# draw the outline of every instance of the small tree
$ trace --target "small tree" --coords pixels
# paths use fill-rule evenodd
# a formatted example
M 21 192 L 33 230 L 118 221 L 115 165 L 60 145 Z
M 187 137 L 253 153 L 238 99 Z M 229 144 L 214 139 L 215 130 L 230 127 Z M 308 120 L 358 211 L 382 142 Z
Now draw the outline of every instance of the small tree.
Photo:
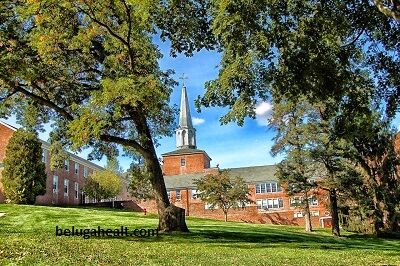
M 84 186 L 83 189 L 84 194 L 94 199 L 99 200 L 106 198 L 113 198 L 121 193 L 122 187 L 122 183 L 121 170 L 116 159 L 112 159 L 107 162 L 107 167 L 104 171 L 96 172 L 88 177 Z
M 143 167 L 136 166 L 132 166 L 128 172 L 128 176 L 129 174 L 131 178 L 130 180 L 131 182 L 129 186 L 130 190 L 130 195 L 136 199 L 141 200 L 147 200 L 154 199 L 154 192 L 151 186 L 150 178 L 148 174 L 148 173 L 145 172 Z
M 195 180 L 195 184 L 197 185 L 198 195 L 201 199 L 210 205 L 210 209 L 220 208 L 223 212 L 225 217 L 225 223 L 227 220 L 227 215 L 230 208 L 235 208 L 244 207 L 246 203 L 250 203 L 253 201 L 248 198 L 250 194 L 250 191 L 244 180 L 238 176 L 232 179 L 229 175 L 229 171 L 224 171 L 217 174 L 209 174 L 200 179 Z
M 4 161 L 4 169 L 2 173 L 2 181 L 4 188 L 4 193 L 8 203 L 25 204 L 34 204 L 37 195 L 44 195 L 46 191 L 46 179 L 45 164 L 41 161 L 42 155 L 42 150 L 41 145 L 35 133 L 26 131 L 22 129 L 18 129 L 10 139 L 6 149 L 6 153 Z

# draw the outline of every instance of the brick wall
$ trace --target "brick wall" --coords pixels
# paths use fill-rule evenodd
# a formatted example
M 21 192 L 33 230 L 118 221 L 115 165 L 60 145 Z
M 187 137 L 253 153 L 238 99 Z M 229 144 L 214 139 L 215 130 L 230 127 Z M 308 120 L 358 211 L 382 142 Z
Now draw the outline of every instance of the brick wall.
M 290 208 L 290 199 L 286 196 L 284 192 L 278 192 L 262 194 L 256 194 L 254 190 L 254 184 L 250 184 L 251 194 L 250 198 L 255 201 L 257 199 L 283 198 L 284 202 L 284 208 L 267 210 L 259 210 L 255 204 L 252 204 L 244 209 L 230 209 L 228 212 L 228 221 L 237 221 L 267 224 L 292 225 L 296 225 L 305 226 L 305 217 L 294 218 L 294 213 L 303 211 L 298 208 Z M 221 209 L 211 210 L 205 209 L 205 203 L 200 200 L 199 198 L 195 199 L 192 198 L 192 189 L 187 190 L 180 190 L 180 200 L 177 200 L 176 191 L 170 191 L 170 199 L 171 203 L 184 209 L 187 216 L 191 216 L 214 219 L 224 220 L 224 215 Z M 320 195 L 318 199 L 319 205 L 310 207 L 310 211 L 319 212 L 319 216 L 315 216 L 311 217 L 312 227 L 321 227 L 322 225 L 320 218 L 326 216 L 327 206 L 323 195 Z M 142 201 L 137 204 L 142 208 L 146 208 L 147 212 L 157 213 L 155 201 Z
M 206 168 L 210 168 L 210 161 L 205 154 L 201 153 L 192 154 L 172 155 L 163 157 L 163 172 L 165 176 L 171 175 L 175 175 L 193 173 L 201 173 Z M 181 159 L 185 159 L 185 166 L 181 166 Z

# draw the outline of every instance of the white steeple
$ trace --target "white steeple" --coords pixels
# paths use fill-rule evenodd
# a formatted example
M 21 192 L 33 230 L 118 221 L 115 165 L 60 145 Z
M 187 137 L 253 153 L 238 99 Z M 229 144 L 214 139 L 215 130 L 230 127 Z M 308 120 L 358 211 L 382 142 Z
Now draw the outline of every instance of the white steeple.
M 186 89 L 185 83 L 183 83 L 181 99 L 180 113 L 179 122 L 179 126 L 176 132 L 177 149 L 196 149 L 196 131 L 192 123 L 192 117 L 191 119 L 189 104 Z M 181 78 L 182 80 L 187 78 L 184 74 Z

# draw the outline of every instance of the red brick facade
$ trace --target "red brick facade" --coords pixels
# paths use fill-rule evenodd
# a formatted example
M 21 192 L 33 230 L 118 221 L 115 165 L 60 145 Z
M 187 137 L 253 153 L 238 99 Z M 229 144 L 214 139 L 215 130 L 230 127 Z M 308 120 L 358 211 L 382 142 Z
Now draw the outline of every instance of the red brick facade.
M 196 192 L 194 184 L 188 181 L 185 188 L 183 179 L 192 179 L 195 174 L 197 178 L 209 173 L 218 173 L 219 168 L 200 167 L 204 165 L 204 156 L 200 153 L 188 154 L 188 151 L 178 155 L 180 150 L 163 155 L 163 166 L 167 188 L 170 198 L 171 203 L 184 209 L 187 216 L 192 216 L 224 220 L 224 216 L 221 210 L 211 210 L 207 209 L 206 204 L 192 194 Z M 279 188 L 276 181 L 266 181 L 272 178 L 267 176 L 265 181 L 261 181 L 255 182 L 247 181 L 251 192 L 250 199 L 255 202 L 244 209 L 235 210 L 231 209 L 228 213 L 228 220 L 270 224 L 293 225 L 305 225 L 305 221 L 302 210 L 291 205 L 291 199 Z M 319 194 L 315 190 L 315 197 L 311 204 L 310 209 L 312 215 L 311 219 L 313 227 L 330 227 L 330 214 L 328 210 L 328 197 L 323 194 Z M 145 201 L 138 204 L 150 212 L 157 212 L 156 206 L 154 201 Z M 259 186 L 266 183 L 275 185 L 277 191 L 271 192 L 256 190 L 256 183 Z M 254 169 L 263 167 L 249 167 L 245 168 L 230 169 L 233 174 L 240 172 L 242 178 L 246 179 L 246 173 Z M 265 203 L 268 204 L 272 203 L 276 204 L 280 204 L 269 209 L 258 205 Z M 181 158 L 185 158 L 186 166 L 181 165 Z M 272 167 L 265 166 L 267 170 Z M 261 171 L 260 175 L 264 174 Z
M 93 163 L 83 159 L 73 154 L 70 154 L 70 158 L 66 163 L 63 169 L 50 170 L 50 155 L 49 153 L 50 145 L 42 140 L 43 156 L 42 160 L 46 166 L 47 181 L 46 179 L 46 191 L 45 195 L 36 197 L 36 204 L 45 205 L 51 205 L 68 206 L 81 205 L 84 201 L 89 202 L 89 199 L 84 199 L 82 192 L 82 187 L 84 186 L 86 178 L 95 171 L 101 171 L 103 168 Z M 0 122 L 0 162 L 3 162 L 5 155 L 6 147 L 10 138 L 16 130 L 16 129 L 6 124 Z M 126 200 L 128 197 L 128 182 L 124 181 L 121 194 L 115 198 L 118 200 Z M 0 203 L 4 203 L 6 199 L 2 188 L 1 177 L 2 166 L 0 169 Z
M 203 151 L 198 153 L 189 153 L 175 154 L 167 156 L 164 155 L 163 160 L 163 173 L 167 176 L 172 175 L 176 175 L 194 173 L 200 173 L 204 171 L 204 169 L 210 168 L 210 159 Z

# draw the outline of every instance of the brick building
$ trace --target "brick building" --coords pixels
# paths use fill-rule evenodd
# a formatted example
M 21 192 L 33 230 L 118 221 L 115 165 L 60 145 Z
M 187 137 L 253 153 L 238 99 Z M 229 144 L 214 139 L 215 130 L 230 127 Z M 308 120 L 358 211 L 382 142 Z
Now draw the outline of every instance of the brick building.
M 207 205 L 197 197 L 194 179 L 198 179 L 209 173 L 217 173 L 222 170 L 217 167 L 211 167 L 211 157 L 204 151 L 196 148 L 196 130 L 193 128 L 185 85 L 182 90 L 179 124 L 176 135 L 177 150 L 168 153 L 162 154 L 164 178 L 171 203 L 185 209 L 186 215 L 209 218 L 224 219 L 222 210 L 209 210 Z M 289 198 L 278 184 L 278 180 L 275 176 L 276 167 L 272 165 L 246 167 L 229 169 L 231 177 L 240 176 L 245 180 L 251 191 L 251 198 L 255 203 L 248 206 L 243 210 L 229 210 L 228 215 L 229 220 L 274 224 L 299 225 L 304 225 L 305 221 L 302 210 L 296 207 L 295 201 L 300 199 L 295 197 Z M 311 220 L 314 227 L 330 227 L 331 218 L 327 207 L 328 196 L 319 194 L 315 190 L 315 195 L 311 196 L 310 201 Z M 138 204 L 151 212 L 157 212 L 155 201 L 143 201 Z
M 65 161 L 63 169 L 50 170 L 50 144 L 41 140 L 43 152 L 42 160 L 45 164 L 47 177 L 46 186 L 46 191 L 45 195 L 36 197 L 36 204 L 45 205 L 53 205 L 68 206 L 79 205 L 93 201 L 83 195 L 82 190 L 86 178 L 95 171 L 102 171 L 104 168 L 71 153 L 69 153 L 69 160 Z M 2 163 L 5 157 L 6 148 L 9 140 L 17 129 L 5 123 L 0 122 L 0 203 L 5 203 L 5 198 L 1 181 L 1 172 L 3 168 Z M 128 198 L 128 188 L 129 182 L 123 179 L 122 193 L 116 197 L 116 200 L 124 200 Z

